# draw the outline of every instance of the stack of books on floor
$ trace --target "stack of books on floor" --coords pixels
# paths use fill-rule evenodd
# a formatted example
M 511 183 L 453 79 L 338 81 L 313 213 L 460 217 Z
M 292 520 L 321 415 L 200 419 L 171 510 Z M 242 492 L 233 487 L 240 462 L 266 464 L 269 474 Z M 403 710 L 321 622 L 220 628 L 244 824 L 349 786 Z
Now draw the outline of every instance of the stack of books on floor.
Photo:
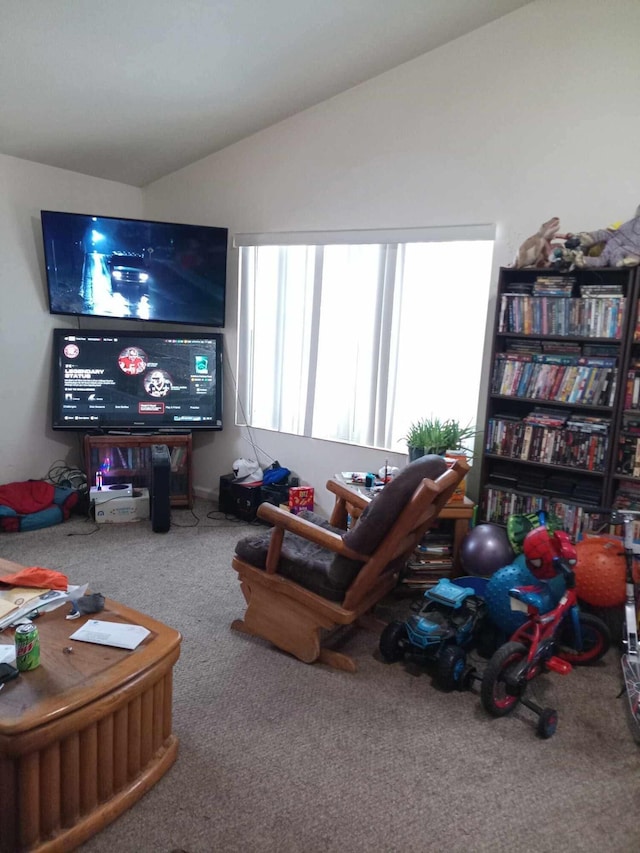
M 428 532 L 412 554 L 406 565 L 400 581 L 401 586 L 408 590 L 425 590 L 436 584 L 441 577 L 451 577 L 454 568 L 453 557 L 453 534 L 443 530 L 435 529 Z

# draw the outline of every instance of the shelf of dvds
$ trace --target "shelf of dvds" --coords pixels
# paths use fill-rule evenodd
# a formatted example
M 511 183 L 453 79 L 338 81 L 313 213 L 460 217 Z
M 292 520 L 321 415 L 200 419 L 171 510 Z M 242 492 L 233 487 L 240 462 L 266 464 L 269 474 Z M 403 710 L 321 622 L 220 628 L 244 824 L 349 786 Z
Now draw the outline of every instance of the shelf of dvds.
M 636 510 L 640 509 L 640 270 L 638 276 L 638 297 L 634 313 L 635 321 L 631 342 L 623 393 L 622 414 L 618 436 L 618 445 L 613 476 L 615 491 L 615 502 L 617 507 Z M 634 538 L 640 538 L 640 523 L 634 523 Z
M 192 488 L 192 434 L 167 434 L 163 433 L 148 435 L 96 435 L 86 434 L 84 438 L 84 452 L 87 477 L 90 484 L 95 484 L 97 471 L 102 472 L 104 484 L 115 483 L 131 483 L 134 488 L 148 487 L 150 482 L 151 447 L 156 444 L 163 444 L 169 447 L 171 464 L 170 483 L 170 501 L 172 506 L 192 506 L 193 501 Z
M 481 472 L 481 520 L 505 524 L 509 515 L 543 509 L 558 516 L 574 538 L 602 524 L 596 508 L 611 506 L 624 486 L 635 485 L 640 502 L 640 345 L 637 270 L 625 268 L 576 269 L 566 274 L 547 269 L 502 268 L 499 277 L 492 355 L 492 369 L 486 414 Z

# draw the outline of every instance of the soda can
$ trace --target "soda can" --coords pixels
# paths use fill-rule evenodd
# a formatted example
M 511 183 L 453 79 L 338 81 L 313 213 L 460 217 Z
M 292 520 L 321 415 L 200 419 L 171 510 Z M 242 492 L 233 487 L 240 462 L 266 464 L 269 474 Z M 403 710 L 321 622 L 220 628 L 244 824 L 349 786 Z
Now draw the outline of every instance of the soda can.
M 40 648 L 39 633 L 37 627 L 31 622 L 27 622 L 18 626 L 15 631 L 16 665 L 17 669 L 22 672 L 32 670 L 38 667 L 40 663 Z

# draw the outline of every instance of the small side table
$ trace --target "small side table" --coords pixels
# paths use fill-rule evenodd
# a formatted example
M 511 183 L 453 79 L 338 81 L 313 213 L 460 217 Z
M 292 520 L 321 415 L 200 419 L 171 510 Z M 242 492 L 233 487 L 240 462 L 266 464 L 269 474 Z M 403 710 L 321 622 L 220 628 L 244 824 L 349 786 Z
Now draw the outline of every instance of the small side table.
M 459 552 L 461 543 L 466 534 L 468 533 L 475 508 L 475 504 L 472 500 L 465 496 L 462 500 L 453 501 L 447 504 L 444 509 L 440 512 L 439 518 L 453 520 L 454 524 L 453 554 L 454 564 L 454 569 L 457 574 L 461 573 L 462 569 Z
M 453 556 L 454 572 L 457 576 L 462 573 L 462 568 L 459 554 L 461 542 L 469 530 L 476 504 L 466 496 L 460 500 L 450 501 L 439 514 L 439 519 L 452 520 L 454 529 L 453 542 Z M 357 519 L 361 513 L 363 500 L 359 500 L 357 503 L 351 504 L 347 502 L 343 505 L 334 507 L 334 512 L 331 518 L 331 523 L 341 527 L 346 527 L 346 514 L 350 515 L 353 520 Z M 346 483 L 340 475 L 336 474 L 333 479 L 345 486 L 361 499 L 365 498 L 367 502 L 375 495 L 376 491 L 360 485 Z

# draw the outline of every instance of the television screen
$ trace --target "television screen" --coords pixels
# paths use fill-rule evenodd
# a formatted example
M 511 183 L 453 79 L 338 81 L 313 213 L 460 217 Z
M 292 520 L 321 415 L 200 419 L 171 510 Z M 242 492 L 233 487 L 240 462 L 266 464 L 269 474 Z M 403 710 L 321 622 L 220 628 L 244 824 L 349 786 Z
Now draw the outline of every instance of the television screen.
M 41 218 L 50 313 L 152 321 L 220 327 L 224 327 L 228 228 L 188 225 L 49 211 L 41 211 Z
M 95 430 L 173 430 L 222 430 L 222 333 L 191 333 L 84 331 L 54 329 L 53 352 L 53 396 L 52 425 L 54 429 Z

